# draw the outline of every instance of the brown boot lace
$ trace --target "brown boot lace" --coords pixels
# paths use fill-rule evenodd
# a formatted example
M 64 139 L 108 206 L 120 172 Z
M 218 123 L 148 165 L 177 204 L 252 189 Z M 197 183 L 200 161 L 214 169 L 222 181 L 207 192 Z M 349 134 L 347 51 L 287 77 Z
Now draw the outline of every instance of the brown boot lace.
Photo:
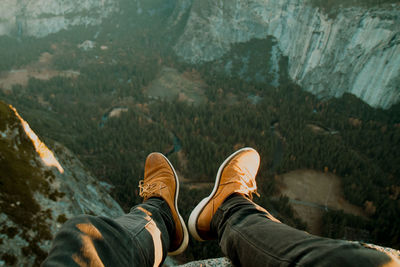
M 165 187 L 164 185 L 164 187 L 160 184 L 158 189 L 156 183 L 150 183 L 152 184 L 146 183 L 144 183 L 144 180 L 140 180 L 138 186 L 140 190 L 139 195 L 139 196 L 144 198 L 145 199 L 150 196 L 154 195 L 157 190 L 159 190 L 160 192 L 161 195 L 161 189 Z
M 139 195 L 141 197 L 146 198 L 148 196 L 155 190 L 156 186 L 155 184 L 148 184 L 143 182 L 145 181 L 141 180 L 139 182 L 139 186 L 138 186 L 140 190 Z

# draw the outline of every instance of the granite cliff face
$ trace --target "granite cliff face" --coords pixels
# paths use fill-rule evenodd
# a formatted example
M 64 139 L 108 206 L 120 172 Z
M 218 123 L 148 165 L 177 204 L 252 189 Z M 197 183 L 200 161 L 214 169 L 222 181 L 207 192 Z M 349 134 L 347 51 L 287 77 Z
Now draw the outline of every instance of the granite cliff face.
M 254 38 L 262 39 L 270 37 L 276 38 L 279 52 L 288 57 L 289 77 L 307 90 L 322 97 L 329 96 L 340 97 L 345 91 L 354 94 L 374 107 L 387 108 L 400 100 L 400 6 L 396 4 L 371 9 L 359 8 L 342 8 L 335 18 L 331 18 L 323 12 L 307 3 L 306 0 L 220 0 L 216 1 L 206 0 L 182 0 L 177 3 L 173 19 L 179 19 L 189 14 L 183 33 L 174 48 L 175 52 L 185 60 L 194 63 L 211 61 L 219 58 L 229 51 L 231 46 L 236 43 L 246 42 Z
M 400 3 L 388 4 L 372 8 L 353 7 L 347 8 L 339 8 L 336 16 L 331 17 L 316 7 L 311 5 L 309 0 L 136 0 L 132 0 L 129 5 L 135 10 L 121 10 L 121 12 L 130 12 L 140 27 L 146 27 L 143 21 L 149 23 L 169 17 L 163 31 L 173 30 L 173 35 L 179 35 L 177 42 L 173 44 L 175 53 L 187 62 L 196 63 L 212 61 L 227 55 L 234 45 L 256 39 L 272 39 L 274 44 L 268 56 L 262 53 L 258 57 L 264 58 L 270 70 L 256 74 L 260 81 L 266 81 L 277 87 L 279 74 L 279 58 L 288 57 L 288 76 L 308 91 L 322 97 L 338 97 L 347 92 L 354 94 L 372 106 L 386 108 L 400 101 Z M 29 36 L 42 37 L 74 25 L 93 25 L 100 24 L 104 18 L 114 15 L 118 16 L 118 9 L 122 2 L 115 0 L 94 1 L 58 0 L 53 1 L 43 0 L 34 1 L 24 0 L 3 0 L 0 12 L 0 35 Z M 265 73 L 270 73 L 275 77 L 261 78 Z M 254 63 L 244 58 L 243 63 L 249 65 Z M 229 73 L 230 62 L 225 66 Z M 148 20 L 140 20 L 147 16 Z
M 0 266 L 38 266 L 50 248 L 53 236 L 67 219 L 79 214 L 89 214 L 102 215 L 115 218 L 123 214 L 121 207 L 110 196 L 107 191 L 107 185 L 100 183 L 86 171 L 81 163 L 68 149 L 57 143 L 51 145 L 58 158 L 41 142 L 34 133 L 29 131 L 29 126 L 11 107 L 0 101 L 0 239 Z
M 83 25 L 96 25 L 101 23 L 103 19 L 110 15 L 113 12 L 118 10 L 118 1 L 110 0 L 103 0 L 99 1 L 93 0 L 84 0 L 80 1 L 72 0 L 53 0 L 55 1 L 41 0 L 34 1 L 28 0 L 4 0 L 1 2 L 0 15 L 0 35 L 28 36 L 43 37 L 49 34 L 74 26 Z

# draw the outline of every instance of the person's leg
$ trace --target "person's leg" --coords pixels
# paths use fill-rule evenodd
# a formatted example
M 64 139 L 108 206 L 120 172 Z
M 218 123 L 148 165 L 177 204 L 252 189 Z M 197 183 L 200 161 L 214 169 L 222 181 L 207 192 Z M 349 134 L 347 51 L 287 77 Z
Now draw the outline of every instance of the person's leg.
M 221 205 L 211 221 L 211 232 L 217 235 L 223 253 L 229 257 L 234 264 L 242 266 L 292 266 L 296 265 L 301 266 L 382 266 L 386 264 L 394 263 L 388 255 L 373 249 L 368 249 L 357 243 L 340 240 L 336 240 L 314 236 L 303 231 L 298 230 L 276 221 L 271 220 L 270 214 L 242 195 L 232 195 Z
M 144 259 L 137 266 L 159 266 L 165 259 L 170 247 L 170 240 L 174 237 L 175 225 L 169 206 L 163 199 L 157 198 L 149 198 L 146 202 L 131 209 L 130 213 L 115 220 L 128 231 L 134 244 L 141 253 L 139 258 Z
M 264 209 L 251 201 L 252 193 L 256 193 L 257 188 L 255 179 L 259 166 L 260 159 L 258 154 L 254 149 L 245 148 L 236 152 L 226 159 L 218 171 L 214 188 L 210 195 L 199 203 L 192 212 L 189 219 L 189 230 L 193 237 L 201 241 L 218 238 L 223 253 L 229 257 L 234 264 L 241 266 L 292 266 L 296 265 L 305 266 L 378 266 L 385 263 L 390 263 L 391 258 L 384 254 L 346 241 L 341 241 L 317 237 L 282 224 Z
M 136 206 L 127 214 L 114 220 L 103 217 L 98 217 L 86 215 L 79 216 L 66 222 L 54 239 L 52 248 L 47 259 L 43 262 L 43 266 L 160 266 L 167 254 L 174 255 L 180 254 L 186 249 L 188 242 L 188 234 L 185 224 L 178 211 L 177 202 L 179 191 L 179 182 L 175 171 L 169 161 L 161 153 L 152 153 L 146 159 L 144 180 L 140 184 L 140 194 L 144 199 L 144 203 Z
M 170 242 L 170 236 L 172 236 L 175 227 L 169 207 L 162 199 L 152 198 L 142 204 L 138 205 L 131 209 L 130 213 L 124 215 L 114 220 L 105 217 L 85 215 L 78 216 L 67 221 L 57 234 L 53 242 L 52 248 L 47 259 L 43 262 L 43 266 L 158 266 L 166 257 Z

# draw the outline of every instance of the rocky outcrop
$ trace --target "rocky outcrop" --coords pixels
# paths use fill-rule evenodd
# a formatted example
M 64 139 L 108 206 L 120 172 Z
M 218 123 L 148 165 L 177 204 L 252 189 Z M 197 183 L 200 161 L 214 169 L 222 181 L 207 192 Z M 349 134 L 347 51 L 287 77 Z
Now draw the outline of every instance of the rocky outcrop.
M 55 172 L 56 182 L 59 186 L 58 190 L 67 196 L 57 201 L 57 207 L 53 208 L 60 208 L 60 212 L 63 212 L 68 218 L 80 214 L 91 214 L 107 216 L 113 218 L 123 215 L 123 211 L 117 202 L 110 196 L 108 191 L 113 187 L 105 182 L 100 182 L 95 178 L 89 172 L 72 152 L 59 143 L 53 143 L 52 147 L 57 155 L 59 162 L 64 168 L 64 173 Z
M 100 24 L 102 20 L 118 9 L 118 2 L 111 0 L 103 0 L 99 1 L 93 0 L 52 0 L 54 1 L 42 0 L 33 1 L 27 0 L 4 0 L 1 2 L 0 15 L 0 35 L 28 36 L 43 37 L 49 34 L 54 33 L 72 26 L 76 26 L 83 25 L 83 26 Z
M 331 18 L 319 9 L 307 4 L 306 0 L 290 0 L 274 1 L 252 0 L 247 1 L 239 0 L 180 0 L 173 17 L 178 19 L 184 17 L 185 11 L 189 13 L 184 31 L 174 48 L 176 53 L 186 61 L 196 63 L 215 60 L 227 53 L 233 44 L 248 41 L 254 38 L 264 39 L 270 36 L 276 38 L 279 49 L 289 60 L 289 76 L 306 90 L 322 97 L 329 96 L 339 97 L 346 92 L 354 94 L 374 107 L 387 108 L 400 100 L 400 5 L 396 4 L 367 9 L 357 7 L 342 8 L 335 18 Z
M 52 147 L 57 157 L 50 151 L 30 129 L 29 125 L 20 118 L 17 112 L 4 103 L 0 101 L 0 224 L 0 266 L 27 266 L 38 265 L 50 248 L 53 236 L 67 219 L 79 214 L 89 214 L 102 215 L 115 218 L 123 214 L 121 207 L 110 197 L 105 186 L 101 184 L 85 169 L 80 161 L 67 149 L 60 144 L 54 143 Z
M 167 267 L 230 267 L 234 266 L 231 261 L 227 258 L 226 257 L 216 258 L 205 259 L 201 260 L 184 263 L 179 263 L 174 259 L 169 256 L 167 256 L 162 266 Z
M 227 258 L 217 258 L 213 259 L 208 259 L 197 261 L 190 262 L 182 265 L 179 265 L 179 267 L 204 267 L 202 266 L 211 267 L 232 267 L 233 265 L 229 259 Z

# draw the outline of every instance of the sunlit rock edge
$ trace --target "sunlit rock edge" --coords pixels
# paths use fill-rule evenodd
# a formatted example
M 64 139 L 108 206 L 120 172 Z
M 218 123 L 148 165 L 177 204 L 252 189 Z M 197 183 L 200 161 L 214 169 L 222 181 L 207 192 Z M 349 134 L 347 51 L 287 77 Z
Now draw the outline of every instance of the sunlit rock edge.
M 70 218 L 80 214 L 86 214 L 101 215 L 113 218 L 120 217 L 123 213 L 121 208 L 115 200 L 111 198 L 104 185 L 100 184 L 85 168 L 73 153 L 59 143 L 54 142 L 51 147 L 63 169 L 65 173 L 61 173 L 56 167 L 47 167 L 38 154 L 34 149 L 28 150 L 19 147 L 21 137 L 26 139 L 26 134 L 21 126 L 19 119 L 15 116 L 15 120 L 11 126 L 7 125 L 6 130 L 0 132 L 0 138 L 7 143 L 13 148 L 16 154 L 21 153 L 35 153 L 36 162 L 27 162 L 24 164 L 29 164 L 45 177 L 45 171 L 51 171 L 55 178 L 51 183 L 49 187 L 65 194 L 64 196 L 55 200 L 50 199 L 50 197 L 39 192 L 33 192 L 34 198 L 40 206 L 42 210 L 51 209 L 51 219 L 46 219 L 46 223 L 53 236 L 63 224 L 56 220 L 60 217 Z M 11 239 L 6 234 L 0 233 L 0 238 L 2 241 L 0 244 L 0 251 L 9 255 L 15 256 L 18 260 L 18 266 L 28 266 L 33 264 L 35 257 L 34 255 L 24 256 L 21 249 L 29 245 L 28 241 L 17 234 Z M 4 212 L 0 212 L 0 225 L 19 229 L 18 222 L 13 222 Z M 49 251 L 51 244 L 51 240 L 41 240 L 38 244 L 43 251 Z M 16 209 L 21 208 L 18 203 L 11 203 L 7 203 Z M 33 230 L 28 234 L 32 237 L 39 234 Z M 0 267 L 6 263 L 0 259 Z M 41 166 L 36 166 L 37 162 L 42 162 Z M 1 102 L 0 103 L 4 107 L 5 103 Z

